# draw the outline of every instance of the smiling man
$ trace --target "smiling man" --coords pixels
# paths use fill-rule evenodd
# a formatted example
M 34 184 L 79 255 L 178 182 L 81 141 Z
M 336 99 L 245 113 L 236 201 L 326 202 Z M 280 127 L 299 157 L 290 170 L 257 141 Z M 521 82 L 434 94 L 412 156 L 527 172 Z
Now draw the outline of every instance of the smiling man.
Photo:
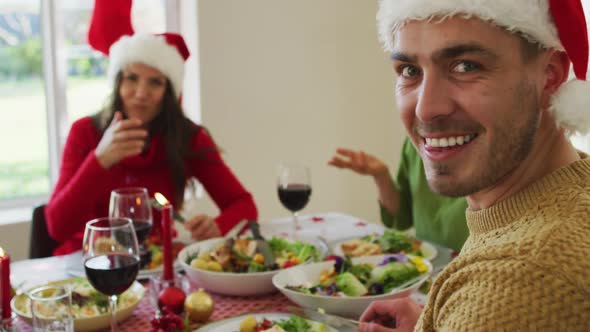
M 449 196 L 466 196 L 469 206 L 466 214 L 470 235 L 460 255 L 439 276 L 434 283 L 426 306 L 423 311 L 408 299 L 373 303 L 362 317 L 361 331 L 426 331 L 589 331 L 590 324 L 590 160 L 586 154 L 575 150 L 566 136 L 572 132 L 587 132 L 590 127 L 590 85 L 585 82 L 588 63 L 588 39 L 583 11 L 580 0 L 381 0 L 378 18 L 381 38 L 390 55 L 396 76 L 396 97 L 401 116 L 409 136 L 422 158 L 428 182 L 433 191 Z M 398 324 L 397 329 L 388 329 L 377 324 L 394 317 Z M 571 65 L 577 78 L 567 82 Z

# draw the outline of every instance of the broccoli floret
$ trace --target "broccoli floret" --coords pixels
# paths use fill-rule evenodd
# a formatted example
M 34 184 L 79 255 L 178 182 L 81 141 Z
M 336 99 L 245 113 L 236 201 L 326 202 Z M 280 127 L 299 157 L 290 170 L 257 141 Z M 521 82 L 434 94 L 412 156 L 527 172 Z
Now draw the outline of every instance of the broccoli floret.
M 350 272 L 346 272 L 339 275 L 336 280 L 336 284 L 339 289 L 345 294 L 349 296 L 362 296 L 368 292 L 367 288 Z

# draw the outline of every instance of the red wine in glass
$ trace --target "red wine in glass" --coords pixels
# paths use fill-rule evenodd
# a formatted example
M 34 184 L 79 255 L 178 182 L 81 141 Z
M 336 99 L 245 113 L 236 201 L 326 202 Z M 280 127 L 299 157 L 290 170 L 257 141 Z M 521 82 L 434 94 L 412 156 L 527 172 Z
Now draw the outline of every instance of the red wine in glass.
M 139 270 L 139 261 L 138 256 L 121 253 L 111 253 L 113 254 L 98 255 L 87 259 L 84 264 L 86 275 L 92 286 L 100 292 L 106 295 L 119 295 L 129 288 L 136 278 Z
M 279 198 L 283 206 L 293 213 L 302 210 L 307 204 L 309 200 L 312 191 L 310 186 L 305 184 L 288 184 L 285 187 L 279 186 L 278 191 Z
M 139 246 L 141 260 L 140 264 L 140 268 L 144 267 L 151 261 L 151 252 L 145 247 L 145 241 L 151 230 L 153 221 L 151 203 L 150 205 L 148 190 L 142 187 L 125 187 L 116 189 L 111 192 L 109 207 L 109 217 L 119 217 L 130 218 L 133 222 Z
M 143 244 L 145 241 L 151 230 L 152 226 L 153 225 L 149 222 L 144 220 L 132 220 L 133 225 L 134 227 L 138 242 L 139 243 Z
M 82 248 L 83 253 L 85 273 L 90 283 L 100 292 L 109 298 L 111 331 L 117 331 L 117 323 L 115 317 L 117 306 L 117 296 L 129 288 L 133 283 L 139 272 L 140 264 L 139 247 L 135 230 L 131 218 L 111 217 L 93 219 L 86 224 Z
M 284 163 L 279 166 L 278 183 L 278 196 L 283 206 L 293 213 L 294 229 L 293 237 L 297 238 L 297 232 L 300 228 L 298 224 L 298 212 L 304 208 L 309 201 L 311 193 L 311 185 L 310 172 L 308 167 L 295 163 Z

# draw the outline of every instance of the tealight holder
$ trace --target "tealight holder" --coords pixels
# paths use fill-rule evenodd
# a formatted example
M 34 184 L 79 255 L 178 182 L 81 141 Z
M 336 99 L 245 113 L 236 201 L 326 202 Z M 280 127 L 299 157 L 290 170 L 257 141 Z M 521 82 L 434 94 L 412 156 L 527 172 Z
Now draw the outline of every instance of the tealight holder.
M 0 319 L 0 332 L 17 332 L 21 330 L 17 327 L 17 321 L 18 317 L 13 311 L 10 318 Z
M 161 275 L 153 275 L 149 277 L 149 285 L 150 301 L 153 307 L 156 308 L 156 318 L 160 313 L 158 303 L 159 295 L 163 289 L 170 287 L 175 287 L 180 289 L 186 294 L 190 294 L 190 284 L 187 278 L 183 275 L 179 273 L 175 273 L 173 281 L 167 280 L 163 280 Z

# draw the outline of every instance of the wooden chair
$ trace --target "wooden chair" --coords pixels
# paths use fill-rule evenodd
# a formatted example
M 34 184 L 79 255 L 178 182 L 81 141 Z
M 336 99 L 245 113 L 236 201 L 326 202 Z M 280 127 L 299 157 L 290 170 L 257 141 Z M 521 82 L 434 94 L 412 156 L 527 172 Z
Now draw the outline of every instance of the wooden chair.
M 38 206 L 33 210 L 30 237 L 29 258 L 38 258 L 49 257 L 53 255 L 53 250 L 60 244 L 50 236 L 48 230 L 44 214 L 45 204 L 42 205 Z

